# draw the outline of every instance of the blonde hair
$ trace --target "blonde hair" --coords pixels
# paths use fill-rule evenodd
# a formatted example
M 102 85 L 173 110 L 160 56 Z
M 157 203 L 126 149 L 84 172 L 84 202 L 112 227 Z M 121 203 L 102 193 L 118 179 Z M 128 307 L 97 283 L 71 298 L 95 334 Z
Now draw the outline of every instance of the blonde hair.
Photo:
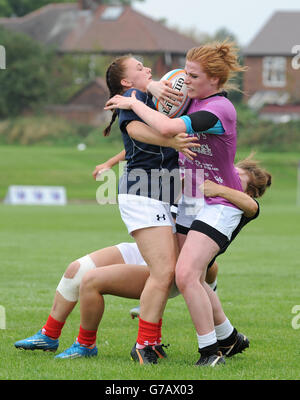
M 260 166 L 260 162 L 253 159 L 254 153 L 251 153 L 248 157 L 240 161 L 236 164 L 236 168 L 237 167 L 244 170 L 248 174 L 249 178 L 248 185 L 247 183 L 246 193 L 252 197 L 257 198 L 261 197 L 265 192 L 267 188 L 271 186 L 272 181 L 272 177 L 270 173 Z
M 234 42 L 230 42 L 227 38 L 224 42 L 218 42 L 208 43 L 202 46 L 193 48 L 188 51 L 186 58 L 189 61 L 194 61 L 199 63 L 206 74 L 210 77 L 214 77 L 219 78 L 218 89 L 235 90 L 239 90 L 237 85 L 227 82 L 235 77 L 238 72 L 244 72 L 248 68 L 241 65 L 238 60 L 238 52 L 239 50 Z

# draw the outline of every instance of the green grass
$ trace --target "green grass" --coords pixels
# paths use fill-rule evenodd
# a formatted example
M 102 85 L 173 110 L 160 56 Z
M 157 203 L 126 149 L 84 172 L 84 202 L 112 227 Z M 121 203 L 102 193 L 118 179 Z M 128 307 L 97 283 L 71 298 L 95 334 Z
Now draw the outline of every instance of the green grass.
M 76 146 L 72 147 L 14 146 L 0 146 L 0 199 L 5 197 L 9 185 L 62 185 L 66 187 L 68 199 L 95 200 L 95 193 L 99 184 L 94 181 L 92 175 L 95 166 L 102 163 L 123 149 L 119 144 L 111 143 L 109 144 L 102 144 L 96 147 L 88 146 L 86 150 L 81 152 L 77 150 Z M 299 153 L 267 153 L 258 152 L 256 158 L 262 161 L 263 165 L 274 175 L 274 182 L 271 193 L 265 195 L 264 202 L 295 203 L 296 189 L 296 169 L 300 158 Z M 243 158 L 251 152 L 244 150 L 238 152 L 237 159 Z
M 163 340 L 171 345 L 168 350 L 169 358 L 155 366 L 141 367 L 130 361 L 129 353 L 137 335 L 137 320 L 131 321 L 128 310 L 138 302 L 106 295 L 106 310 L 99 331 L 97 340 L 99 356 L 91 360 L 54 360 L 53 353 L 16 351 L 12 343 L 36 332 L 47 319 L 57 284 L 67 265 L 75 259 L 96 249 L 120 242 L 129 240 L 126 229 L 120 218 L 117 206 L 102 206 L 95 204 L 71 204 L 65 207 L 0 206 L 0 251 L 1 257 L 0 304 L 6 308 L 7 330 L 0 330 L 0 380 L 7 380 L 178 380 L 298 380 L 300 375 L 299 352 L 299 330 L 292 329 L 292 306 L 299 304 L 300 258 L 300 207 L 296 207 L 296 154 L 279 154 L 267 153 L 259 155 L 273 175 L 273 186 L 261 202 L 261 215 L 258 220 L 248 225 L 224 255 L 219 258 L 218 291 L 226 313 L 236 327 L 250 338 L 251 346 L 246 352 L 228 360 L 225 367 L 210 369 L 200 369 L 193 366 L 198 357 L 196 336 L 183 299 L 178 297 L 169 301 L 164 315 Z M 80 153 L 72 149 L 6 147 L 1 149 L 1 192 L 0 197 L 4 197 L 7 185 L 14 183 L 59 184 L 68 183 L 68 198 L 94 199 L 95 184 L 90 175 L 95 165 L 120 149 L 93 149 Z M 60 349 L 65 349 L 73 342 L 78 333 L 80 313 L 77 306 L 66 322 L 60 341 Z M 57 178 L 51 177 L 50 171 L 59 171 Z
M 109 158 L 122 150 L 120 146 L 113 144 L 104 146 L 100 146 L 96 148 L 92 147 L 85 151 L 78 151 L 76 146 L 72 147 L 43 147 L 35 146 L 31 147 L 13 146 L 0 146 L 1 155 L 0 160 L 0 198 L 4 198 L 9 185 L 51 185 L 58 186 L 62 185 L 66 187 L 68 198 L 73 199 L 90 200 L 94 200 L 97 187 L 100 186 L 93 180 L 92 173 L 95 166 L 104 162 Z

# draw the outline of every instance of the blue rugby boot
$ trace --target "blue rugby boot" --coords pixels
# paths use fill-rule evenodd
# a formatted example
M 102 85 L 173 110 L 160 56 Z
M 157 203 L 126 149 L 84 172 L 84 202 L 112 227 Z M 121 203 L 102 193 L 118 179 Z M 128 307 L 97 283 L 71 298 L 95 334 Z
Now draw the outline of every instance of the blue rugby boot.
M 36 334 L 32 336 L 22 340 L 18 341 L 14 344 L 16 348 L 20 349 L 29 350 L 39 350 L 55 352 L 57 349 L 59 344 L 59 340 L 57 339 L 52 339 L 42 333 L 42 330 L 39 330 Z
M 97 356 L 98 352 L 98 350 L 95 344 L 91 346 L 88 346 L 82 345 L 76 340 L 71 347 L 70 347 L 63 352 L 54 357 L 60 359 L 70 359 L 77 358 L 90 357 Z
M 139 306 L 132 308 L 130 311 L 130 315 L 132 319 L 137 318 L 135 317 L 139 317 L 140 310 L 140 306 Z

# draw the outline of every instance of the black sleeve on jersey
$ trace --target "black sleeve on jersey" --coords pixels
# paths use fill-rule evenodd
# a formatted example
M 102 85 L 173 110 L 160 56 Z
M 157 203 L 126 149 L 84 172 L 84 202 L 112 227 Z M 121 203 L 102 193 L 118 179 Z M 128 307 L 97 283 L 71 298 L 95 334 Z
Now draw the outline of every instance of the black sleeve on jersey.
M 198 132 L 205 131 L 215 126 L 219 119 L 213 113 L 206 111 L 198 111 L 188 115 L 191 121 L 192 127 L 194 131 L 194 132 Z

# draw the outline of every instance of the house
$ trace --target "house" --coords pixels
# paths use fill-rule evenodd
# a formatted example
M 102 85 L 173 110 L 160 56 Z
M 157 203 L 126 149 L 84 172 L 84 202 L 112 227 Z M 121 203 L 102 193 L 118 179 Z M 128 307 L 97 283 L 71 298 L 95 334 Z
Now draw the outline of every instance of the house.
M 295 119 L 300 107 L 291 106 L 300 102 L 300 11 L 279 11 L 274 13 L 267 22 L 243 51 L 245 65 L 249 68 L 244 75 L 244 100 L 249 106 L 259 110 L 266 104 L 278 105 L 267 109 L 263 117 L 271 117 L 274 112 L 278 116 L 280 113 L 280 106 L 285 106 L 281 113 L 284 119 L 288 119 L 288 114 L 293 119 Z
M 102 0 L 80 0 L 76 3 L 51 3 L 22 17 L 0 18 L 0 25 L 8 29 L 27 35 L 46 46 L 53 46 L 59 54 L 86 55 L 90 56 L 89 74 L 91 81 L 81 90 L 65 105 L 48 105 L 45 112 L 71 120 L 92 125 L 98 125 L 107 121 L 111 114 L 102 110 L 108 96 L 106 85 L 103 79 L 95 77 L 94 65 L 95 57 L 108 56 L 116 57 L 127 53 L 145 58 L 145 62 L 152 67 L 152 75 L 158 79 L 173 68 L 184 67 L 186 50 L 198 45 L 195 41 L 136 11 L 128 5 L 120 5 L 117 1 L 112 3 L 116 5 L 108 5 Z
M 111 113 L 103 110 L 105 104 L 108 98 L 109 94 L 105 80 L 99 77 L 90 82 L 80 90 L 64 105 L 49 105 L 45 107 L 45 111 L 49 114 L 61 117 L 71 121 L 75 121 L 82 124 L 86 124 L 96 126 L 107 123 L 111 117 Z
M 80 0 L 76 3 L 57 3 L 47 5 L 22 17 L 12 18 L 0 18 L 0 24 L 6 28 L 26 34 L 45 45 L 56 47 L 58 52 L 64 54 L 81 54 L 118 56 L 129 53 L 145 57 L 152 63 L 154 75 L 160 77 L 173 68 L 183 67 L 187 50 L 198 45 L 195 41 L 134 10 L 131 6 L 121 5 L 108 5 L 102 0 Z

